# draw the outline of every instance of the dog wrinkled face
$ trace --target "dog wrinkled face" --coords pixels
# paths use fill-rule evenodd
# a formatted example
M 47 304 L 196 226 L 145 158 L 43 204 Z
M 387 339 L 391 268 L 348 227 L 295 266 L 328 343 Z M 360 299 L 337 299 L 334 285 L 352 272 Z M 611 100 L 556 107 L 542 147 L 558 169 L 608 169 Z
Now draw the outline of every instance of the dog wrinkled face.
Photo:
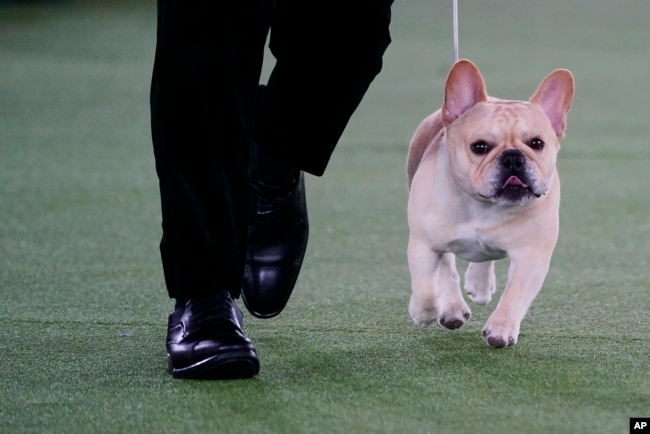
M 462 189 L 479 200 L 487 201 L 506 206 L 515 206 L 542 196 L 547 192 L 555 173 L 555 168 L 559 143 L 546 115 L 537 105 L 528 102 L 491 100 L 477 104 L 449 125 L 446 130 L 446 140 L 450 154 L 450 166 L 454 179 Z
M 543 196 L 549 189 L 556 171 L 556 160 L 559 149 L 559 140 L 565 136 L 566 119 L 572 100 L 574 87 L 572 74 L 566 70 L 555 70 L 543 80 L 529 101 L 502 100 L 488 97 L 483 78 L 474 64 L 462 59 L 453 66 L 447 78 L 445 89 L 445 98 L 442 108 L 442 119 L 445 130 L 445 139 L 449 153 L 449 164 L 454 180 L 462 190 L 480 200 L 506 206 L 516 206 Z

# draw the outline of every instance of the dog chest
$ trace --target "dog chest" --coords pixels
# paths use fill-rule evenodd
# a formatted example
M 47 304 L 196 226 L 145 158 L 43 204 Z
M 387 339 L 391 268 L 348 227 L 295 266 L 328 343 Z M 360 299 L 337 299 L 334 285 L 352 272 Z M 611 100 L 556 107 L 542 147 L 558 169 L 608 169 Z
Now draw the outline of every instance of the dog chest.
M 448 243 L 448 250 L 464 260 L 471 262 L 481 262 L 502 259 L 506 257 L 507 252 L 495 246 L 487 239 L 476 233 L 471 236 L 463 236 L 455 238 Z

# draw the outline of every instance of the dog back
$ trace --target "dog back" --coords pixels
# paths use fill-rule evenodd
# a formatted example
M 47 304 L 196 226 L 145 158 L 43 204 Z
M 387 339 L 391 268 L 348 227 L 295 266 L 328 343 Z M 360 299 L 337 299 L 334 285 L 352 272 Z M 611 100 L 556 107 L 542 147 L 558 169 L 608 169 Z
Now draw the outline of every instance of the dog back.
M 419 165 L 428 149 L 439 142 L 443 131 L 443 125 L 442 121 L 441 110 L 438 110 L 424 119 L 417 128 L 412 137 L 409 147 L 407 158 L 407 168 L 408 186 L 410 190 L 412 180 Z

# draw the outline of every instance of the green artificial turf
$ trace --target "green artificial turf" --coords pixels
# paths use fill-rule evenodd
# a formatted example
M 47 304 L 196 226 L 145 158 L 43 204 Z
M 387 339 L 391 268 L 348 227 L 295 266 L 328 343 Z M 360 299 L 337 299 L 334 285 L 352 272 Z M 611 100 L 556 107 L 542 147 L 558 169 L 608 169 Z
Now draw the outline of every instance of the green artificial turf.
M 629 417 L 650 416 L 650 280 L 648 247 L 650 239 L 650 104 L 650 57 L 648 52 L 650 4 L 644 0 L 460 1 L 460 55 L 474 61 L 483 72 L 491 95 L 507 98 L 527 99 L 547 72 L 563 66 L 575 73 L 576 95 L 559 161 L 563 192 L 560 239 L 546 284 L 524 321 L 517 347 L 496 351 L 484 345 L 479 332 L 494 306 L 472 306 L 473 318 L 462 330 L 451 332 L 436 326 L 420 330 L 408 317 L 409 278 L 406 260 L 406 193 L 404 165 L 408 140 L 420 120 L 441 105 L 443 81 L 452 61 L 451 2 L 408 0 L 394 3 L 393 42 L 386 55 L 383 70 L 350 123 L 324 178 L 307 178 L 312 235 L 303 270 L 291 302 L 280 317 L 264 321 L 245 316 L 246 331 L 258 346 L 263 368 L 256 379 L 240 381 L 177 381 L 166 373 L 164 341 L 170 302 L 167 298 L 158 254 L 160 212 L 149 130 L 148 91 L 155 41 L 155 1 L 0 1 L 0 397 L 0 433 L 74 433 L 627 433 Z M 502 287 L 506 263 L 497 267 Z

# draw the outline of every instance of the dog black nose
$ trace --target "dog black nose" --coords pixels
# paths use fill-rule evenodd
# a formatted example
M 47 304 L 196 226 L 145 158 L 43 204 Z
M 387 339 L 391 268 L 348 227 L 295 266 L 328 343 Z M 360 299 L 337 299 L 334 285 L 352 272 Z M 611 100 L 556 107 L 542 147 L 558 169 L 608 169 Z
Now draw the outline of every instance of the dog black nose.
M 516 149 L 508 149 L 503 151 L 500 157 L 500 161 L 502 166 L 506 169 L 511 170 L 520 170 L 524 168 L 525 162 L 525 158 L 524 154 L 520 151 Z

